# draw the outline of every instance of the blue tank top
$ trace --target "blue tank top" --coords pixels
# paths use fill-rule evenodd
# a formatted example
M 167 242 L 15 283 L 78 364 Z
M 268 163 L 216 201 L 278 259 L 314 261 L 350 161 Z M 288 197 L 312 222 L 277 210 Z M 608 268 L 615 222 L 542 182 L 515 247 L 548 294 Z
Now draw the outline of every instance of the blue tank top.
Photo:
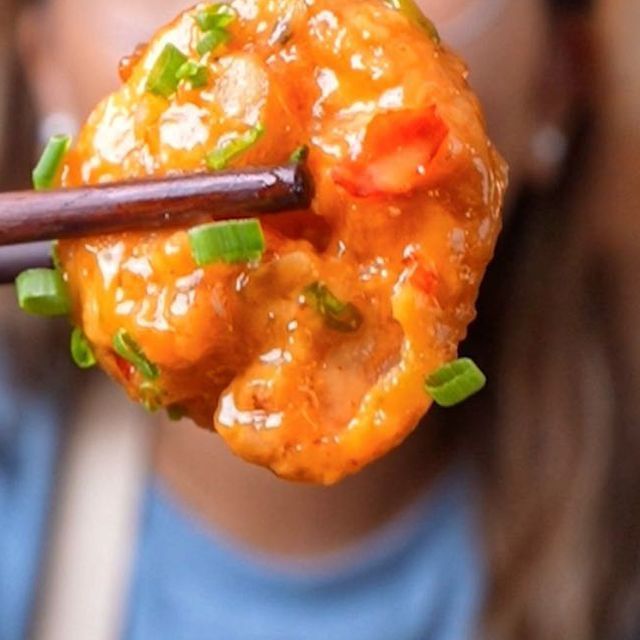
M 391 523 L 352 548 L 329 559 L 322 568 L 304 569 L 270 559 L 242 548 L 198 523 L 181 507 L 158 481 L 152 482 L 147 494 L 146 511 L 137 557 L 126 639 L 133 640 L 460 640 L 472 638 L 481 599 L 482 574 L 471 486 L 468 476 L 456 468 L 442 477 L 426 498 L 413 505 Z

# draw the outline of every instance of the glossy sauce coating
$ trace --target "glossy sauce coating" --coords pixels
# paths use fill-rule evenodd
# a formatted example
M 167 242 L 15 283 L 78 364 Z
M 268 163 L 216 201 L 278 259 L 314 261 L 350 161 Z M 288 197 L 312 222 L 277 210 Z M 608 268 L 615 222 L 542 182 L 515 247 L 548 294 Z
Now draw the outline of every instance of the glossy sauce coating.
M 248 264 L 195 265 L 185 229 L 121 234 L 60 243 L 60 257 L 73 300 L 73 317 L 91 342 L 101 365 L 136 398 L 152 406 L 179 407 L 203 427 L 215 429 L 238 455 L 290 479 L 331 484 L 382 455 L 405 438 L 431 404 L 424 390 L 424 377 L 454 357 L 473 314 L 480 281 L 496 244 L 507 168 L 487 138 L 479 105 L 467 86 L 465 65 L 404 16 L 379 0 L 235 0 L 229 42 L 202 58 L 195 50 L 203 35 L 194 18 L 207 4 L 185 12 L 120 67 L 124 85 L 97 107 L 67 158 L 60 178 L 65 187 L 131 178 L 206 170 L 205 156 L 230 138 L 262 124 L 265 134 L 230 166 L 283 163 L 299 145 L 309 145 L 309 164 L 317 189 L 311 212 L 262 219 L 268 248 L 260 261 Z M 209 67 L 208 85 L 194 90 L 183 82 L 169 99 L 146 91 L 147 76 L 167 43 Z M 303 294 L 311 283 L 323 283 L 340 300 L 355 305 L 363 320 L 355 330 L 336 331 Z M 160 372 L 152 385 L 113 351 L 113 336 L 124 328 Z

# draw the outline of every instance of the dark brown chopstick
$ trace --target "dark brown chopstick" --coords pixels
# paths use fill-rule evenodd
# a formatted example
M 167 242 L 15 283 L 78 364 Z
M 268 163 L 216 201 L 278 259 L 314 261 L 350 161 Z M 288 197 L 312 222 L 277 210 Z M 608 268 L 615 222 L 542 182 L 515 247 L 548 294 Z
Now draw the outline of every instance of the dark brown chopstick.
M 166 227 L 211 220 L 219 220 L 308 208 L 312 195 L 312 184 L 304 164 L 287 165 L 188 175 L 169 179 L 126 182 L 66 190 L 12 192 L 0 194 L 0 245 L 6 245 L 62 238 L 80 237 L 136 229 Z

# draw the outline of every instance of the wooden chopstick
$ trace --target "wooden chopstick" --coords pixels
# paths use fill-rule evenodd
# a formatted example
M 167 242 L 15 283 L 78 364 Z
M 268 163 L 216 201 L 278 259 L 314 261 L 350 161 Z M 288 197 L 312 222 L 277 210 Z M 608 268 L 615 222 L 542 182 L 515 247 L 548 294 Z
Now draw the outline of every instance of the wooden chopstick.
M 308 208 L 313 194 L 313 184 L 303 163 L 188 175 L 171 178 L 116 183 L 73 189 L 0 193 L 0 246 L 46 240 L 87 236 L 136 229 L 177 226 L 202 221 L 220 220 Z

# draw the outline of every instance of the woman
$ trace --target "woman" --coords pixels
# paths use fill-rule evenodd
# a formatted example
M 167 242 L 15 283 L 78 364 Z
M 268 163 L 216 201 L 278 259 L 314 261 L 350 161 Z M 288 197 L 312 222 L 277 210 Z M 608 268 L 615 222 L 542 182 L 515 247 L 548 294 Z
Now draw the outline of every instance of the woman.
M 597 196 L 584 203 L 584 184 L 568 175 L 566 189 L 548 194 L 560 178 L 570 139 L 580 139 L 594 84 L 586 3 L 522 0 L 518 3 L 425 0 L 424 7 L 472 66 L 472 80 L 483 99 L 495 140 L 512 166 L 512 201 L 501 246 L 488 278 L 471 338 L 464 348 L 490 374 L 490 389 L 459 410 L 433 414 L 406 444 L 383 461 L 332 490 L 288 485 L 231 458 L 216 439 L 187 425 L 155 425 L 154 472 L 145 491 L 128 608 L 120 619 L 125 638 L 430 638 L 442 640 L 476 637 L 482 628 L 490 638 L 627 638 L 640 627 L 632 596 L 640 576 L 639 447 L 633 426 L 638 417 L 633 375 L 638 373 L 638 343 L 625 320 L 634 309 L 624 300 L 638 266 L 626 238 L 589 209 Z M 180 8 L 181 2 L 51 0 L 43 6 L 28 8 L 19 23 L 25 71 L 35 94 L 44 136 L 50 127 L 82 119 L 97 100 L 116 83 L 114 61 Z M 80 440 L 86 423 L 103 421 L 111 430 L 98 449 L 111 446 L 118 426 L 137 434 L 138 413 L 116 414 L 120 405 L 99 382 L 85 393 L 85 416 L 75 416 Z M 32 576 L 13 603 L 0 592 L 0 604 L 14 622 L 0 637 L 20 638 L 34 597 L 36 543 L 15 544 L 25 528 L 14 533 L 14 546 L 22 551 L 11 576 Z M 36 630 L 43 638 L 61 623 L 54 615 L 70 601 L 54 596 L 60 544 L 54 544 Z M 89 627 L 98 596 L 76 602 L 76 624 L 66 636 L 114 637 L 114 626 Z M 117 492 L 118 472 L 111 471 L 102 500 Z M 61 564 L 70 582 L 78 575 L 70 560 Z M 576 148 L 566 168 L 578 176 Z M 86 575 L 103 576 L 99 560 Z M 105 527 L 115 529 L 115 515 L 106 514 Z

